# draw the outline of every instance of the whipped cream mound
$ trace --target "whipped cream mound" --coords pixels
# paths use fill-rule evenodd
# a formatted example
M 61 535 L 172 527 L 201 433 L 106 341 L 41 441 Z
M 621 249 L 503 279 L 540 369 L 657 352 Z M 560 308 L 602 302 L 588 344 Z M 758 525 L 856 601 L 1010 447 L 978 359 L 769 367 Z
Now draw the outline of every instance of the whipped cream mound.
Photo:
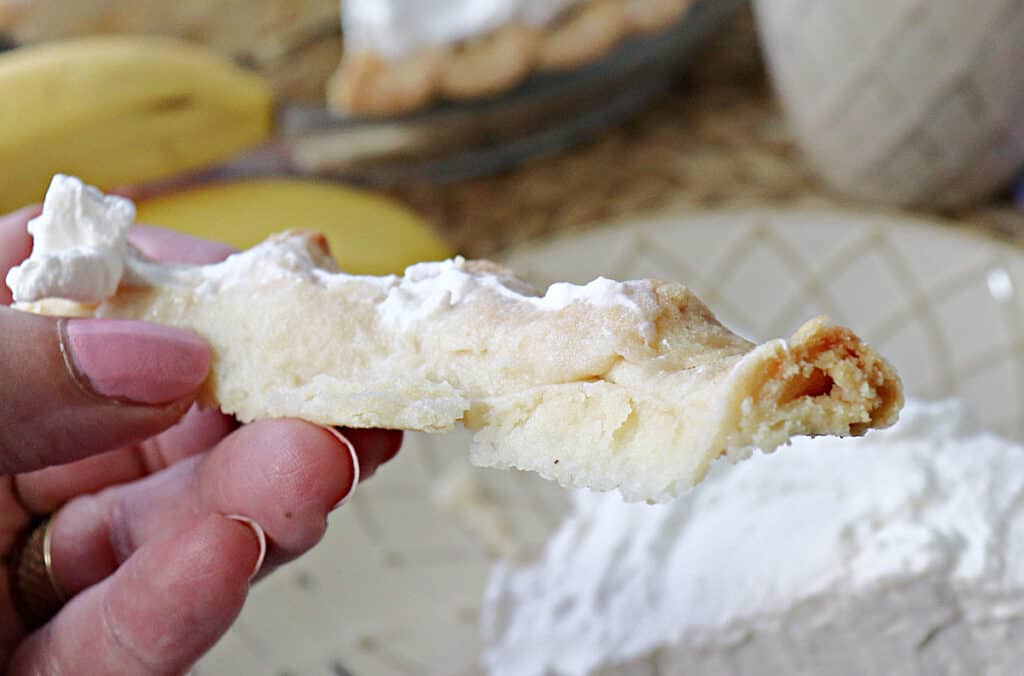
M 115 294 L 125 270 L 125 259 L 128 255 L 127 232 L 135 217 L 135 206 L 130 200 L 115 196 L 107 196 L 76 178 L 59 174 L 54 176 L 45 198 L 42 214 L 28 223 L 28 231 L 33 236 L 34 244 L 30 258 L 9 271 L 6 280 L 16 302 L 31 302 L 56 297 L 88 304 L 96 304 Z
M 490 579 L 483 614 L 487 666 L 492 676 L 571 676 L 658 667 L 649 673 L 703 675 L 1017 674 L 1024 663 L 1024 447 L 977 431 L 959 404 L 909 404 L 896 427 L 856 439 L 795 439 L 791 448 L 732 467 L 718 463 L 697 490 L 669 505 L 626 504 L 615 494 L 577 493 L 573 510 L 539 560 L 525 568 L 497 565 Z
M 482 35 L 510 23 L 518 23 L 542 28 L 571 6 L 578 4 L 579 0 L 346 0 L 342 4 L 343 23 L 350 46 L 357 50 L 372 51 L 391 59 L 400 59 L 420 49 L 441 46 Z

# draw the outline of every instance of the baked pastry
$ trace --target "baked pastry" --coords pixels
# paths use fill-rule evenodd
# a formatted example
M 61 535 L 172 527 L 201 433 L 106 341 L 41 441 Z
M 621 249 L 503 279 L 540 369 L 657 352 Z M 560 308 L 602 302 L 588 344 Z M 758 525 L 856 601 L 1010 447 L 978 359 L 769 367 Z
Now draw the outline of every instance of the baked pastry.
M 692 0 L 506 0 L 484 3 L 468 0 L 343 0 L 342 13 L 347 46 L 340 68 L 328 86 L 328 103 L 340 112 L 369 116 L 391 115 L 413 111 L 439 98 L 462 100 L 494 95 L 516 85 L 532 72 L 572 70 L 604 54 L 628 35 L 656 30 L 680 17 Z
M 617 282 L 600 278 L 584 286 L 554 284 L 542 295 L 495 263 L 457 259 L 411 266 L 402 277 L 353 276 L 339 272 L 321 236 L 298 232 L 284 233 L 212 266 L 172 266 L 147 260 L 125 240 L 135 211 L 127 199 L 106 196 L 71 177 L 56 176 L 39 217 L 29 225 L 36 241 L 32 256 L 6 279 L 22 310 L 142 319 L 190 328 L 209 340 L 215 356 L 204 398 L 244 421 L 290 415 L 326 425 L 444 431 L 460 423 L 477 432 L 471 459 L 477 465 L 531 470 L 565 485 L 620 490 L 627 499 L 664 502 L 700 481 L 712 461 L 723 455 L 741 459 L 755 446 L 769 452 L 798 434 L 856 435 L 894 423 L 903 400 L 901 384 L 893 368 L 849 330 L 815 318 L 789 339 L 755 345 L 725 329 L 695 295 L 679 284 L 652 280 Z

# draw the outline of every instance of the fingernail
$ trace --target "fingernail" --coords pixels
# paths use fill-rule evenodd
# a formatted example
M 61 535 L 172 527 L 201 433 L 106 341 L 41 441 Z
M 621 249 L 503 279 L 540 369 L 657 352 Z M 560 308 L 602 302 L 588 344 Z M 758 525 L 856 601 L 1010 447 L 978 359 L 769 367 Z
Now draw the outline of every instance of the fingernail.
M 265 531 L 257 522 L 250 518 L 240 515 L 227 515 L 227 518 L 247 526 L 252 530 L 259 544 L 259 553 L 252 571 L 248 579 L 250 582 L 259 574 L 265 559 L 267 548 L 267 543 Z
M 334 511 L 349 501 L 358 486 L 360 479 L 360 463 L 353 444 L 343 435 L 337 429 L 330 427 L 324 427 L 324 429 L 341 442 L 349 452 L 351 458 L 353 469 L 353 480 L 347 492 L 330 510 Z
M 161 325 L 135 321 L 117 320 L 73 319 L 61 323 L 61 346 L 69 369 L 77 381 L 87 389 L 102 396 L 142 404 L 162 404 L 172 402 L 196 391 L 208 375 L 211 356 L 207 344 L 193 333 Z

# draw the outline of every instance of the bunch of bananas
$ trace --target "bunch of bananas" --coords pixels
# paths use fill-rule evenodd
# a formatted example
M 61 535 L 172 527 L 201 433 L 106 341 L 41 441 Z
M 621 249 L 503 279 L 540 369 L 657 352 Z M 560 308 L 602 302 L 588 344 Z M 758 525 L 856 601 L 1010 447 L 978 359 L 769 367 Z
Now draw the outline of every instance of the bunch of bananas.
M 149 36 L 95 36 L 22 47 L 0 54 L 0 183 L 0 214 L 42 199 L 53 173 L 68 173 L 109 190 L 170 178 L 220 163 L 266 141 L 272 132 L 273 99 L 269 82 L 207 48 L 179 40 Z M 331 184 L 291 180 L 266 180 L 207 186 L 140 203 L 140 217 L 152 223 L 182 229 L 244 247 L 277 230 L 299 228 L 325 231 L 337 255 L 353 271 L 380 273 L 394 271 L 417 260 L 447 256 L 448 248 L 409 212 L 365 193 Z

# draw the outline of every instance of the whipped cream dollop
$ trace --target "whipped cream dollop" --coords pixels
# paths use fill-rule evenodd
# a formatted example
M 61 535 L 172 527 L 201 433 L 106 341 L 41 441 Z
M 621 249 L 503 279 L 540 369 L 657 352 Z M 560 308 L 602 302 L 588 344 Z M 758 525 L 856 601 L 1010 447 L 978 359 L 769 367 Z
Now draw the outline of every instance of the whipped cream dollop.
M 1017 673 L 1024 658 L 1024 446 L 977 431 L 959 403 L 911 403 L 894 428 L 855 439 L 802 438 L 775 455 L 755 457 L 739 466 L 717 464 L 708 478 L 690 494 L 668 505 L 627 504 L 616 494 L 577 493 L 572 511 L 536 562 L 520 569 L 503 563 L 494 569 L 482 611 L 488 671 L 495 676 L 581 675 L 648 657 L 655 650 L 665 673 L 732 674 Z
M 33 238 L 33 248 L 30 258 L 9 271 L 6 280 L 15 302 L 32 302 L 49 298 L 62 298 L 88 304 L 98 304 L 115 293 L 123 277 L 128 250 L 127 233 L 135 218 L 135 206 L 130 200 L 115 196 L 109 196 L 73 177 L 58 174 L 54 176 L 45 198 L 41 215 L 29 221 L 28 230 Z
M 420 49 L 441 46 L 482 35 L 509 23 L 516 22 L 531 26 L 541 27 L 549 23 L 569 7 L 578 4 L 581 0 L 346 0 L 342 4 L 342 19 L 347 45 L 358 51 L 370 51 L 390 59 L 400 59 Z
M 397 330 L 408 330 L 414 328 L 416 324 L 463 303 L 470 302 L 482 294 L 489 294 L 542 311 L 558 311 L 578 302 L 597 307 L 620 306 L 642 314 L 641 299 L 652 295 L 649 286 L 640 282 L 619 282 L 600 277 L 584 285 L 557 283 L 550 285 L 544 295 L 538 296 L 531 287 L 507 272 L 475 270 L 462 256 L 444 261 L 420 263 L 407 268 L 403 277 L 391 277 L 387 298 L 378 308 L 378 314 L 386 325 Z

